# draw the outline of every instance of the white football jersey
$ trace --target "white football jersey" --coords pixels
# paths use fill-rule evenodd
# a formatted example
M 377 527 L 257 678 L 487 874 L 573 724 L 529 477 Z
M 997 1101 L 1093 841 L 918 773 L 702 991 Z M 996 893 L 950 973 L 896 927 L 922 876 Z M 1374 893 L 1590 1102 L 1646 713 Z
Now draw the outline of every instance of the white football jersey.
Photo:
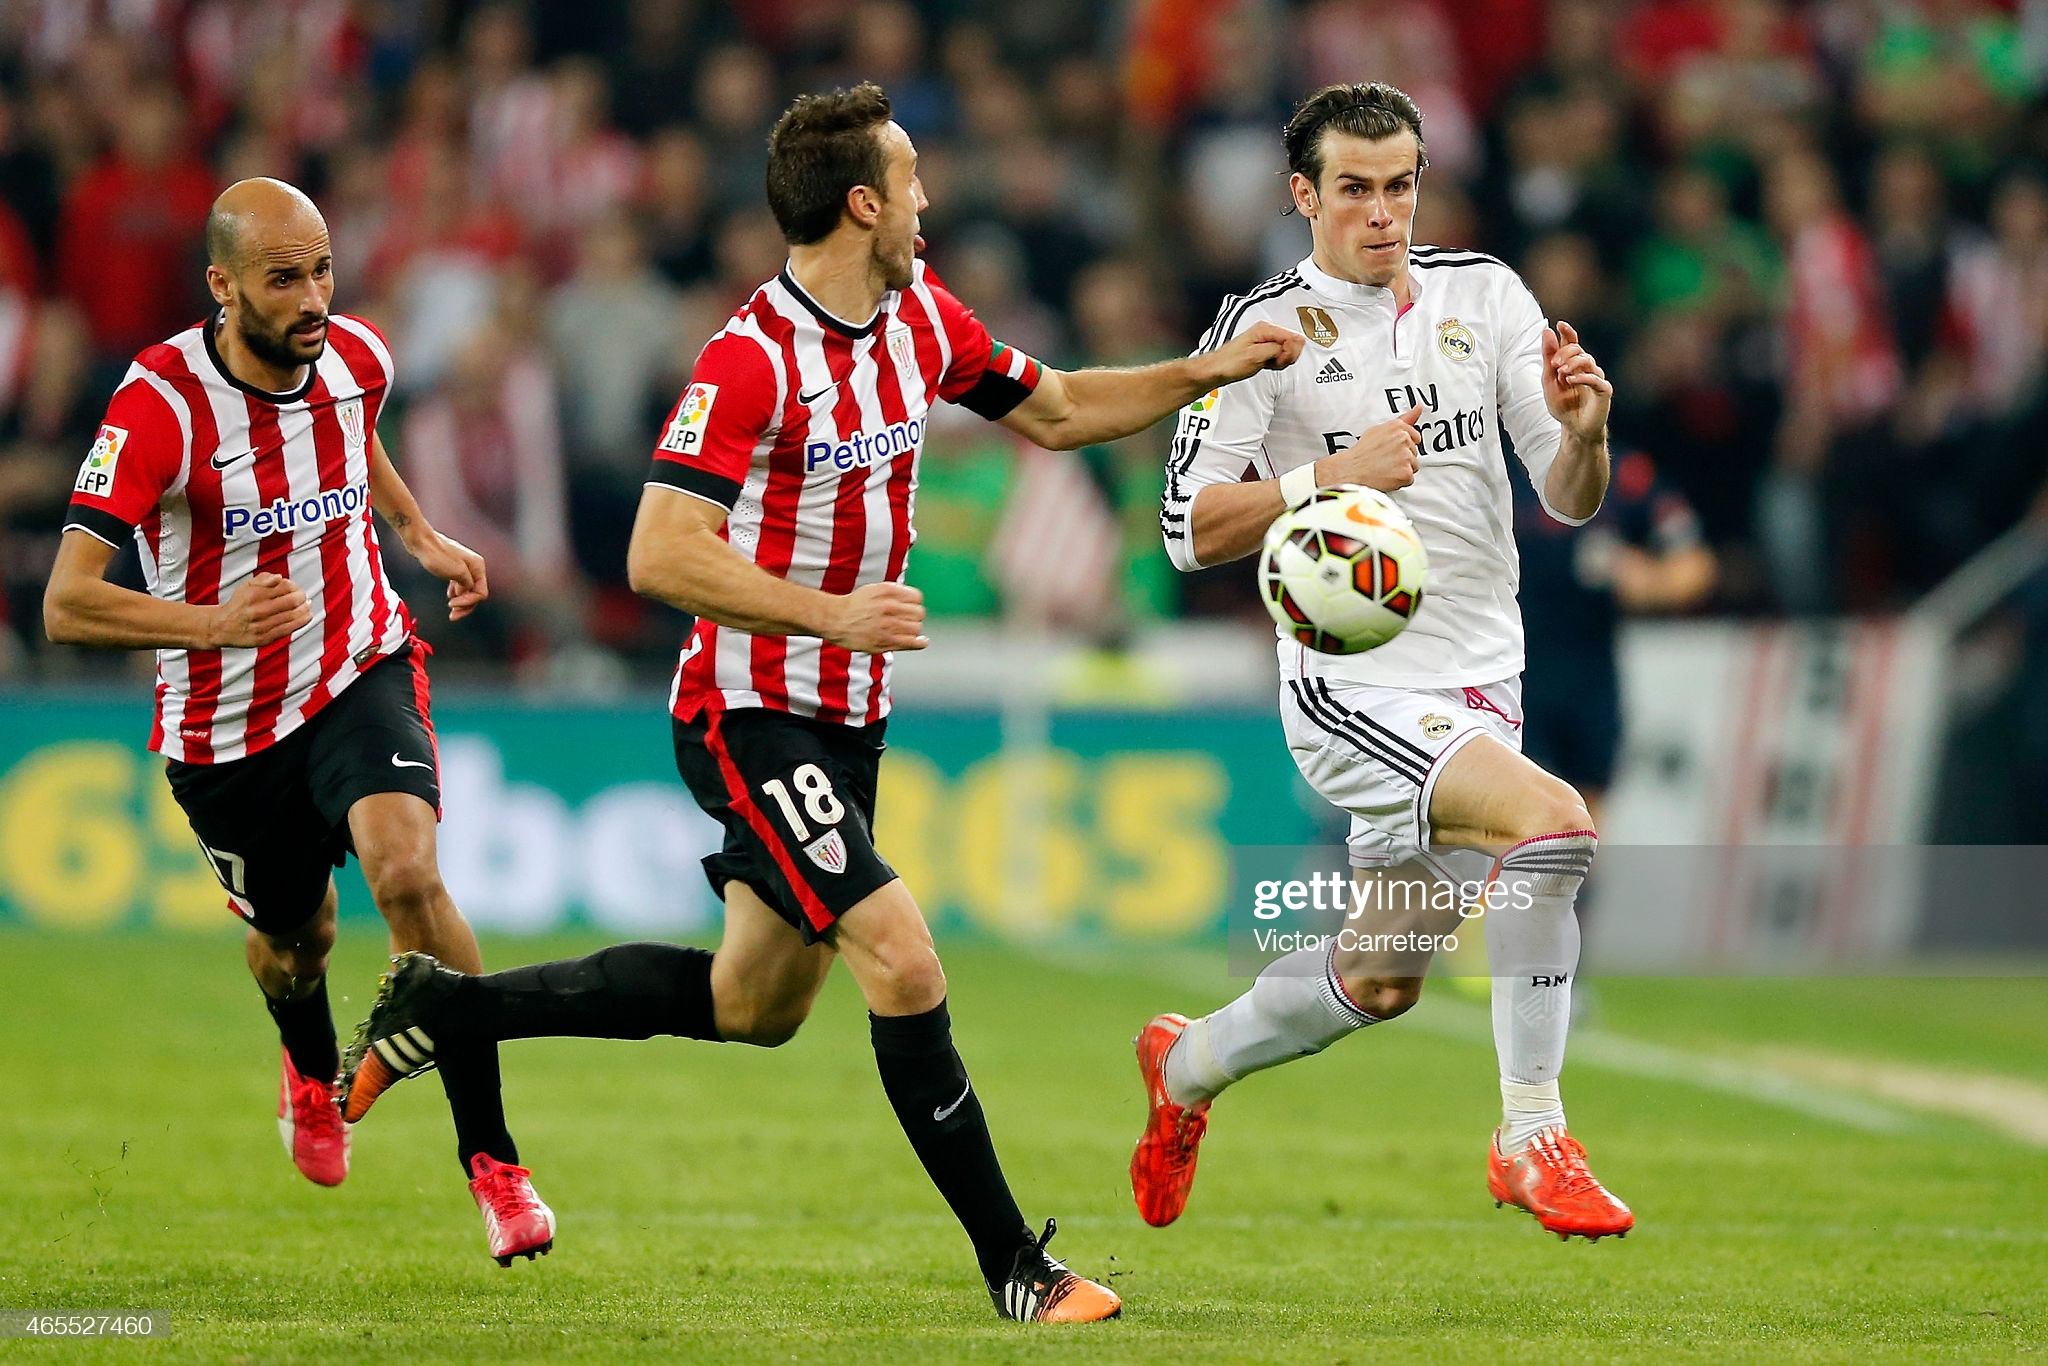
M 1368 428 L 1421 404 L 1419 470 L 1413 484 L 1390 495 L 1414 524 L 1429 554 L 1429 573 L 1423 602 L 1406 631 L 1384 646 L 1353 656 L 1320 655 L 1280 634 L 1282 676 L 1320 676 L 1404 688 L 1474 687 L 1515 677 L 1524 665 L 1511 492 L 1501 438 L 1503 426 L 1541 498 L 1562 430 L 1546 408 L 1541 377 L 1543 315 L 1520 276 L 1495 258 L 1466 250 L 1416 246 L 1409 259 L 1412 306 L 1400 313 L 1391 290 L 1334 279 L 1308 260 L 1225 304 L 1198 350 L 1213 349 L 1261 319 L 1304 333 L 1309 342 L 1297 363 L 1213 391 L 1180 412 L 1168 470 L 1161 523 L 1168 552 L 1181 570 L 1197 569 L 1188 522 L 1193 499 L 1203 486 L 1271 478 L 1350 446 Z

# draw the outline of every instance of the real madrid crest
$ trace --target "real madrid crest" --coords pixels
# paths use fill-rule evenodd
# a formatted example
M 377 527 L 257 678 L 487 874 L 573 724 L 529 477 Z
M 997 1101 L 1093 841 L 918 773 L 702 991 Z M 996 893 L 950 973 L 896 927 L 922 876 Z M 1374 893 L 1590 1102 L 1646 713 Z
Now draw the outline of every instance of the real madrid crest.
M 1319 346 L 1326 348 L 1333 347 L 1338 339 L 1338 329 L 1330 313 L 1321 306 L 1302 305 L 1297 307 L 1297 313 L 1305 336 Z
M 1440 739 L 1448 735 L 1453 728 L 1453 722 L 1448 718 L 1438 713 L 1429 713 L 1419 718 L 1418 724 L 1426 736 L 1431 739 Z
M 1477 347 L 1472 332 L 1455 318 L 1445 318 L 1438 325 L 1438 346 L 1444 356 L 1455 361 L 1462 361 L 1470 358 Z

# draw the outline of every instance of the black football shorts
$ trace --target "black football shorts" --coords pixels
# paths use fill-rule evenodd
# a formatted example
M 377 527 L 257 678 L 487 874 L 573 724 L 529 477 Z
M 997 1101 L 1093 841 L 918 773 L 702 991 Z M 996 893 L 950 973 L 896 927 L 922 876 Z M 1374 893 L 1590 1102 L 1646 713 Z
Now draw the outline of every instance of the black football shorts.
M 898 876 L 872 846 L 872 824 L 885 721 L 862 727 L 822 722 L 765 707 L 704 711 L 691 721 L 673 721 L 677 770 L 701 807 L 719 820 L 726 833 L 722 850 L 703 859 L 706 876 L 722 900 L 729 881 L 745 883 L 810 943 L 820 940 L 844 913 Z
M 414 640 L 376 663 L 305 723 L 270 748 L 238 760 L 207 764 L 166 761 L 170 787 L 229 897 L 229 908 L 262 933 L 284 936 L 305 925 L 318 912 L 332 873 L 354 849 L 346 820 L 351 806 L 366 796 L 390 792 L 412 793 L 439 811 L 438 754 L 432 729 L 424 645 Z

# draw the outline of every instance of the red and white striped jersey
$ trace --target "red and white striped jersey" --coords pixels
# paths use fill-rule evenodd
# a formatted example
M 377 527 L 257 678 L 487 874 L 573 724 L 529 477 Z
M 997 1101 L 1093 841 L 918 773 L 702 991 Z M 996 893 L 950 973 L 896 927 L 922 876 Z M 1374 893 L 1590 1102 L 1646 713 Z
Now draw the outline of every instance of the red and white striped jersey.
M 221 603 L 258 571 L 284 575 L 308 595 L 313 619 L 292 636 L 263 647 L 157 651 L 156 719 L 149 747 L 173 759 L 195 763 L 227 762 L 262 751 L 296 730 L 359 676 L 375 659 L 400 647 L 411 634 L 411 618 L 385 579 L 370 503 L 370 441 L 395 369 L 387 343 L 374 327 L 356 318 L 333 314 L 325 350 L 297 391 L 271 395 L 230 376 L 213 343 L 219 316 L 142 352 L 128 370 L 77 478 L 66 524 L 116 546 L 134 535 L 152 594 L 162 599 L 207 605 Z
M 796 583 L 839 595 L 870 583 L 903 580 L 910 544 L 918 457 L 933 399 L 957 403 L 991 420 L 1005 416 L 1035 388 L 1042 374 L 1037 361 L 997 342 L 919 259 L 909 288 L 885 294 L 874 317 L 858 326 L 833 317 L 805 293 L 787 270 L 760 288 L 705 348 L 655 450 L 650 480 L 716 503 L 730 512 L 721 535 L 761 568 Z M 888 714 L 890 656 L 855 653 L 817 638 L 754 635 L 699 619 L 682 651 L 671 699 L 673 714 L 687 721 L 707 708 L 765 707 L 843 724 L 870 725 Z

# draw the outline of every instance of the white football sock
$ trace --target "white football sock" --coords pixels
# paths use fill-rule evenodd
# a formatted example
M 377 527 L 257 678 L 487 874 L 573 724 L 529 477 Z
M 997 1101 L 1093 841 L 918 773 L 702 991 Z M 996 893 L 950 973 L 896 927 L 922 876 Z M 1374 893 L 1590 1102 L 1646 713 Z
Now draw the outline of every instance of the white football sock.
M 1503 1099 L 1502 1154 L 1518 1152 L 1539 1131 L 1566 1123 L 1558 1088 L 1570 1020 L 1571 978 L 1577 968 L 1581 937 L 1574 904 L 1597 844 L 1589 831 L 1541 836 L 1515 845 L 1500 859 L 1498 878 L 1507 890 L 1506 904 L 1485 913 L 1489 957 L 1497 975 L 1492 980 L 1492 1017 Z
M 1180 1105 L 1204 1104 L 1236 1080 L 1290 1060 L 1318 1053 L 1340 1038 L 1379 1021 L 1352 1004 L 1333 973 L 1330 949 L 1303 949 L 1275 960 L 1259 975 L 1250 991 L 1209 1015 L 1190 1024 L 1166 1056 L 1164 1081 L 1171 1100 Z

